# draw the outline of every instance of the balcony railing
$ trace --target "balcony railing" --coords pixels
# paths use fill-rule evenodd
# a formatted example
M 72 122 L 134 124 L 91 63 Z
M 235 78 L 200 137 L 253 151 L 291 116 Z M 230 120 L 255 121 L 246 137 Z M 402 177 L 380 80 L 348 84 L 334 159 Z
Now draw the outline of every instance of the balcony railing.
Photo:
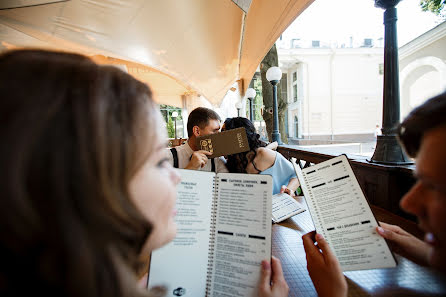
M 346 154 L 350 161 L 351 166 L 362 189 L 370 204 L 380 207 L 400 216 L 413 220 L 415 218 L 401 210 L 399 206 L 399 202 L 402 197 L 411 187 L 415 181 L 413 174 L 415 167 L 414 165 L 393 166 L 383 165 L 368 162 L 366 157 L 358 155 Z M 340 151 L 327 152 L 325 149 L 324 152 L 318 152 L 317 148 L 307 148 L 296 146 L 282 145 L 276 150 L 288 159 L 293 157 L 300 161 L 305 166 L 318 163 L 340 155 Z

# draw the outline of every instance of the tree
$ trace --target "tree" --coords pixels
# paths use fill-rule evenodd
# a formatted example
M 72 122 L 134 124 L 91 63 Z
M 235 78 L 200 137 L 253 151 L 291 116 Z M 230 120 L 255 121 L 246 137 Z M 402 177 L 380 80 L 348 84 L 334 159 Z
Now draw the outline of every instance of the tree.
M 256 90 L 256 95 L 253 101 L 253 111 L 254 113 L 253 120 L 256 121 L 262 120 L 262 107 L 263 103 L 262 90 L 262 81 L 260 77 L 261 76 L 255 75 L 254 76 L 251 83 L 249 87 L 254 88 L 255 92 Z M 246 117 L 249 118 L 249 100 L 246 100 Z
M 174 138 L 175 136 L 175 129 L 174 124 L 171 118 L 169 117 L 167 125 L 168 138 Z
M 266 79 L 266 73 L 269 68 L 274 66 L 278 66 L 278 57 L 277 52 L 276 45 L 274 44 L 262 61 L 260 65 L 260 69 L 262 82 L 262 93 L 263 101 L 265 108 L 263 114 L 263 118 L 265 122 L 269 141 L 272 141 L 273 119 L 272 111 L 273 105 L 273 95 L 272 86 L 270 82 Z M 286 98 L 282 98 L 280 90 L 280 82 L 277 88 L 278 111 L 279 123 L 279 131 L 281 135 L 282 142 L 288 143 L 287 137 L 285 129 L 285 114 L 287 106 Z
M 444 18 L 446 18 L 446 15 L 444 10 L 446 5 L 446 0 L 421 0 L 420 3 L 421 9 L 424 11 L 429 11 L 435 14 Z

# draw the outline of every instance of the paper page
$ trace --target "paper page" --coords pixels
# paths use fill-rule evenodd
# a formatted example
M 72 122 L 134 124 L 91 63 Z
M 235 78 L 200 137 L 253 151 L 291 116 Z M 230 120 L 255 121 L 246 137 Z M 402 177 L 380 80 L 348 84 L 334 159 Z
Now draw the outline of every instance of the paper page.
M 217 219 L 215 233 L 215 252 L 213 260 L 213 272 L 210 296 L 258 296 L 257 289 L 261 273 L 261 261 L 271 257 L 271 205 L 272 179 L 270 175 L 219 173 L 218 177 L 219 183 L 218 194 Z
M 272 196 L 272 218 L 273 222 L 278 223 L 286 219 L 295 215 L 303 212 L 306 210 L 303 205 L 302 205 L 289 195 L 285 193 L 280 193 L 282 194 L 277 194 Z
M 322 234 L 327 240 L 337 257 L 344 271 L 378 268 L 396 267 L 396 262 L 385 240 L 376 233 L 377 222 L 374 216 L 346 157 L 343 155 L 301 170 L 293 161 L 299 179 L 317 232 Z
M 213 185 L 215 174 L 211 172 L 207 172 L 190 170 L 180 170 L 181 181 L 177 186 L 177 200 L 176 204 L 177 214 L 175 220 L 177 224 L 177 234 L 174 240 L 165 246 L 153 252 L 151 259 L 148 286 L 163 285 L 167 287 L 167 296 L 181 296 L 177 294 L 189 296 L 205 296 L 208 259 L 211 213 L 213 189 Z

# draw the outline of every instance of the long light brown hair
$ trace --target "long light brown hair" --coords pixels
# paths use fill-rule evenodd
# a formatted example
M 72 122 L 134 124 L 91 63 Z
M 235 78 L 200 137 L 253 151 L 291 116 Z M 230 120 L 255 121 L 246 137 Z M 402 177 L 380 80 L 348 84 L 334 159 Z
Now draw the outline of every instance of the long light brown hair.
M 0 166 L 1 170 L 0 183 L 0 296 L 28 296 L 41 293 L 45 296 L 139 296 L 147 294 L 136 289 L 133 276 L 140 265 L 138 259 L 141 249 L 152 228 L 131 201 L 128 190 L 129 181 L 151 149 L 149 140 L 154 138 L 154 118 L 149 116 L 155 109 L 150 88 L 115 67 L 98 65 L 81 55 L 35 50 L 19 50 L 0 55 Z

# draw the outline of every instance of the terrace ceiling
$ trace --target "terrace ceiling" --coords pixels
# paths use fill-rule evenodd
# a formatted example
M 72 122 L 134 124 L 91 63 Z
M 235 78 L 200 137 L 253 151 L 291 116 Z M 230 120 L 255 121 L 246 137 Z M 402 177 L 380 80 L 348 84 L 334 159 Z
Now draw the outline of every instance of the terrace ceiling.
M 34 47 L 79 52 L 93 57 L 98 63 L 125 64 L 130 74 L 149 84 L 154 89 L 158 103 L 181 106 L 183 96 L 204 96 L 213 106 L 219 106 L 226 93 L 235 82 L 239 81 L 240 90 L 243 94 L 261 60 L 280 35 L 295 18 L 315 0 L 146 0 L 71 0 L 67 1 L 55 0 L 3 0 L 0 6 L 0 50 L 25 47 Z

